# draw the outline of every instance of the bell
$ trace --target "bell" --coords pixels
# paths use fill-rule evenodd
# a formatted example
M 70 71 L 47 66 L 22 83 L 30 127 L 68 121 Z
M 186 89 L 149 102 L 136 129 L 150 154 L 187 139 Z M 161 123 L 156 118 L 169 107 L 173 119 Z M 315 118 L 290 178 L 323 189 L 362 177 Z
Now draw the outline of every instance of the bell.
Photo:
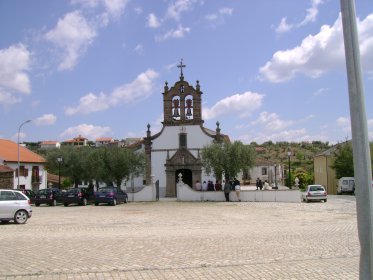
M 180 117 L 179 110 L 180 109 L 175 108 L 173 113 L 173 117 L 175 118 Z
M 191 108 L 188 108 L 186 113 L 186 117 L 187 115 L 188 117 L 192 116 L 192 113 Z

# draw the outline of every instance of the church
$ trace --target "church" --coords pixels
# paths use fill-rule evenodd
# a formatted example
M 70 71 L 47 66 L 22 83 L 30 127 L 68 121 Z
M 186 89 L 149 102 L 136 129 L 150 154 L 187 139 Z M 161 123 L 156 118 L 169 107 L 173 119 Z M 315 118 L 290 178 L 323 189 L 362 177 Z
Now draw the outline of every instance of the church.
M 150 126 L 148 123 L 144 144 L 146 161 L 145 182 L 147 185 L 151 183 L 151 177 L 154 176 L 154 181 L 158 181 L 159 185 L 159 193 L 160 197 L 176 197 L 177 193 L 176 184 L 179 174 L 182 174 L 183 182 L 193 187 L 197 180 L 201 182 L 209 180 L 216 181 L 214 174 L 207 175 L 202 166 L 201 157 L 200 153 L 203 147 L 210 145 L 213 142 L 221 142 L 225 139 L 229 141 L 228 136 L 221 134 L 219 124 L 217 121 L 215 131 L 208 129 L 203 126 L 202 111 L 202 93 L 198 80 L 194 87 L 184 80 L 183 69 L 185 66 L 182 60 L 177 67 L 181 70 L 179 80 L 173 86 L 169 87 L 167 82 L 165 82 L 163 97 L 163 112 L 164 118 L 161 131 L 152 135 Z

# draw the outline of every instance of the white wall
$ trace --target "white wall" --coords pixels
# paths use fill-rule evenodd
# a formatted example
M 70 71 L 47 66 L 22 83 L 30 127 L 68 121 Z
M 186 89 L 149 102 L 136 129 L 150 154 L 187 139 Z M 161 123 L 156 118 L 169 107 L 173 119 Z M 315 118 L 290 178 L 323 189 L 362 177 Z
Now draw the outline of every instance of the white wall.
M 47 188 L 47 171 L 45 170 L 43 165 L 33 163 L 35 164 L 20 163 L 20 165 L 25 167 L 28 171 L 28 175 L 26 176 L 20 176 L 19 179 L 19 185 L 25 185 L 26 190 L 27 189 L 32 189 L 32 183 L 31 185 L 32 179 L 32 167 L 35 166 L 39 166 L 39 170 L 40 182 L 39 189 L 43 189 Z M 13 187 L 15 190 L 18 186 L 18 178 L 16 175 L 16 171 L 14 171 L 14 182 Z M 7 165 L 15 170 L 19 168 L 17 163 L 7 163 Z

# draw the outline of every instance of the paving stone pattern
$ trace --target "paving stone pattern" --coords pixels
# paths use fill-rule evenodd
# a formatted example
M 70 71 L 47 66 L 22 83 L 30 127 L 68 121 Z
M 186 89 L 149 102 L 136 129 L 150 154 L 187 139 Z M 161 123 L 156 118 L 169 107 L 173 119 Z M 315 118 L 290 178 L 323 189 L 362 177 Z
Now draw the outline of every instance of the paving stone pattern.
M 357 235 L 356 202 L 354 196 L 330 196 L 327 203 L 276 203 L 244 202 L 181 202 L 166 200 L 158 202 L 134 202 L 112 206 L 64 206 L 51 207 L 47 206 L 33 207 L 34 215 L 26 225 L 0 224 L 0 279 L 166 279 L 307 279 L 358 279 L 359 247 Z

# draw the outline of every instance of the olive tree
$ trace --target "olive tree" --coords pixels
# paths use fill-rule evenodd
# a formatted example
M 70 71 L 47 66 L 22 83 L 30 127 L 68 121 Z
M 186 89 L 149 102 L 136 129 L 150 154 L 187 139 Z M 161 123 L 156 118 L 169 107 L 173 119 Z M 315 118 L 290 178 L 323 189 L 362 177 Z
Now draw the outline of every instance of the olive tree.
M 212 172 L 214 173 L 216 178 L 221 178 L 224 172 L 226 178 L 235 177 L 241 171 L 245 171 L 253 166 L 255 158 L 255 153 L 253 149 L 250 145 L 244 145 L 241 141 L 236 141 L 232 143 L 228 142 L 218 143 L 214 143 L 208 146 L 203 147 L 201 154 L 202 160 L 202 164 L 205 170 L 208 175 Z

